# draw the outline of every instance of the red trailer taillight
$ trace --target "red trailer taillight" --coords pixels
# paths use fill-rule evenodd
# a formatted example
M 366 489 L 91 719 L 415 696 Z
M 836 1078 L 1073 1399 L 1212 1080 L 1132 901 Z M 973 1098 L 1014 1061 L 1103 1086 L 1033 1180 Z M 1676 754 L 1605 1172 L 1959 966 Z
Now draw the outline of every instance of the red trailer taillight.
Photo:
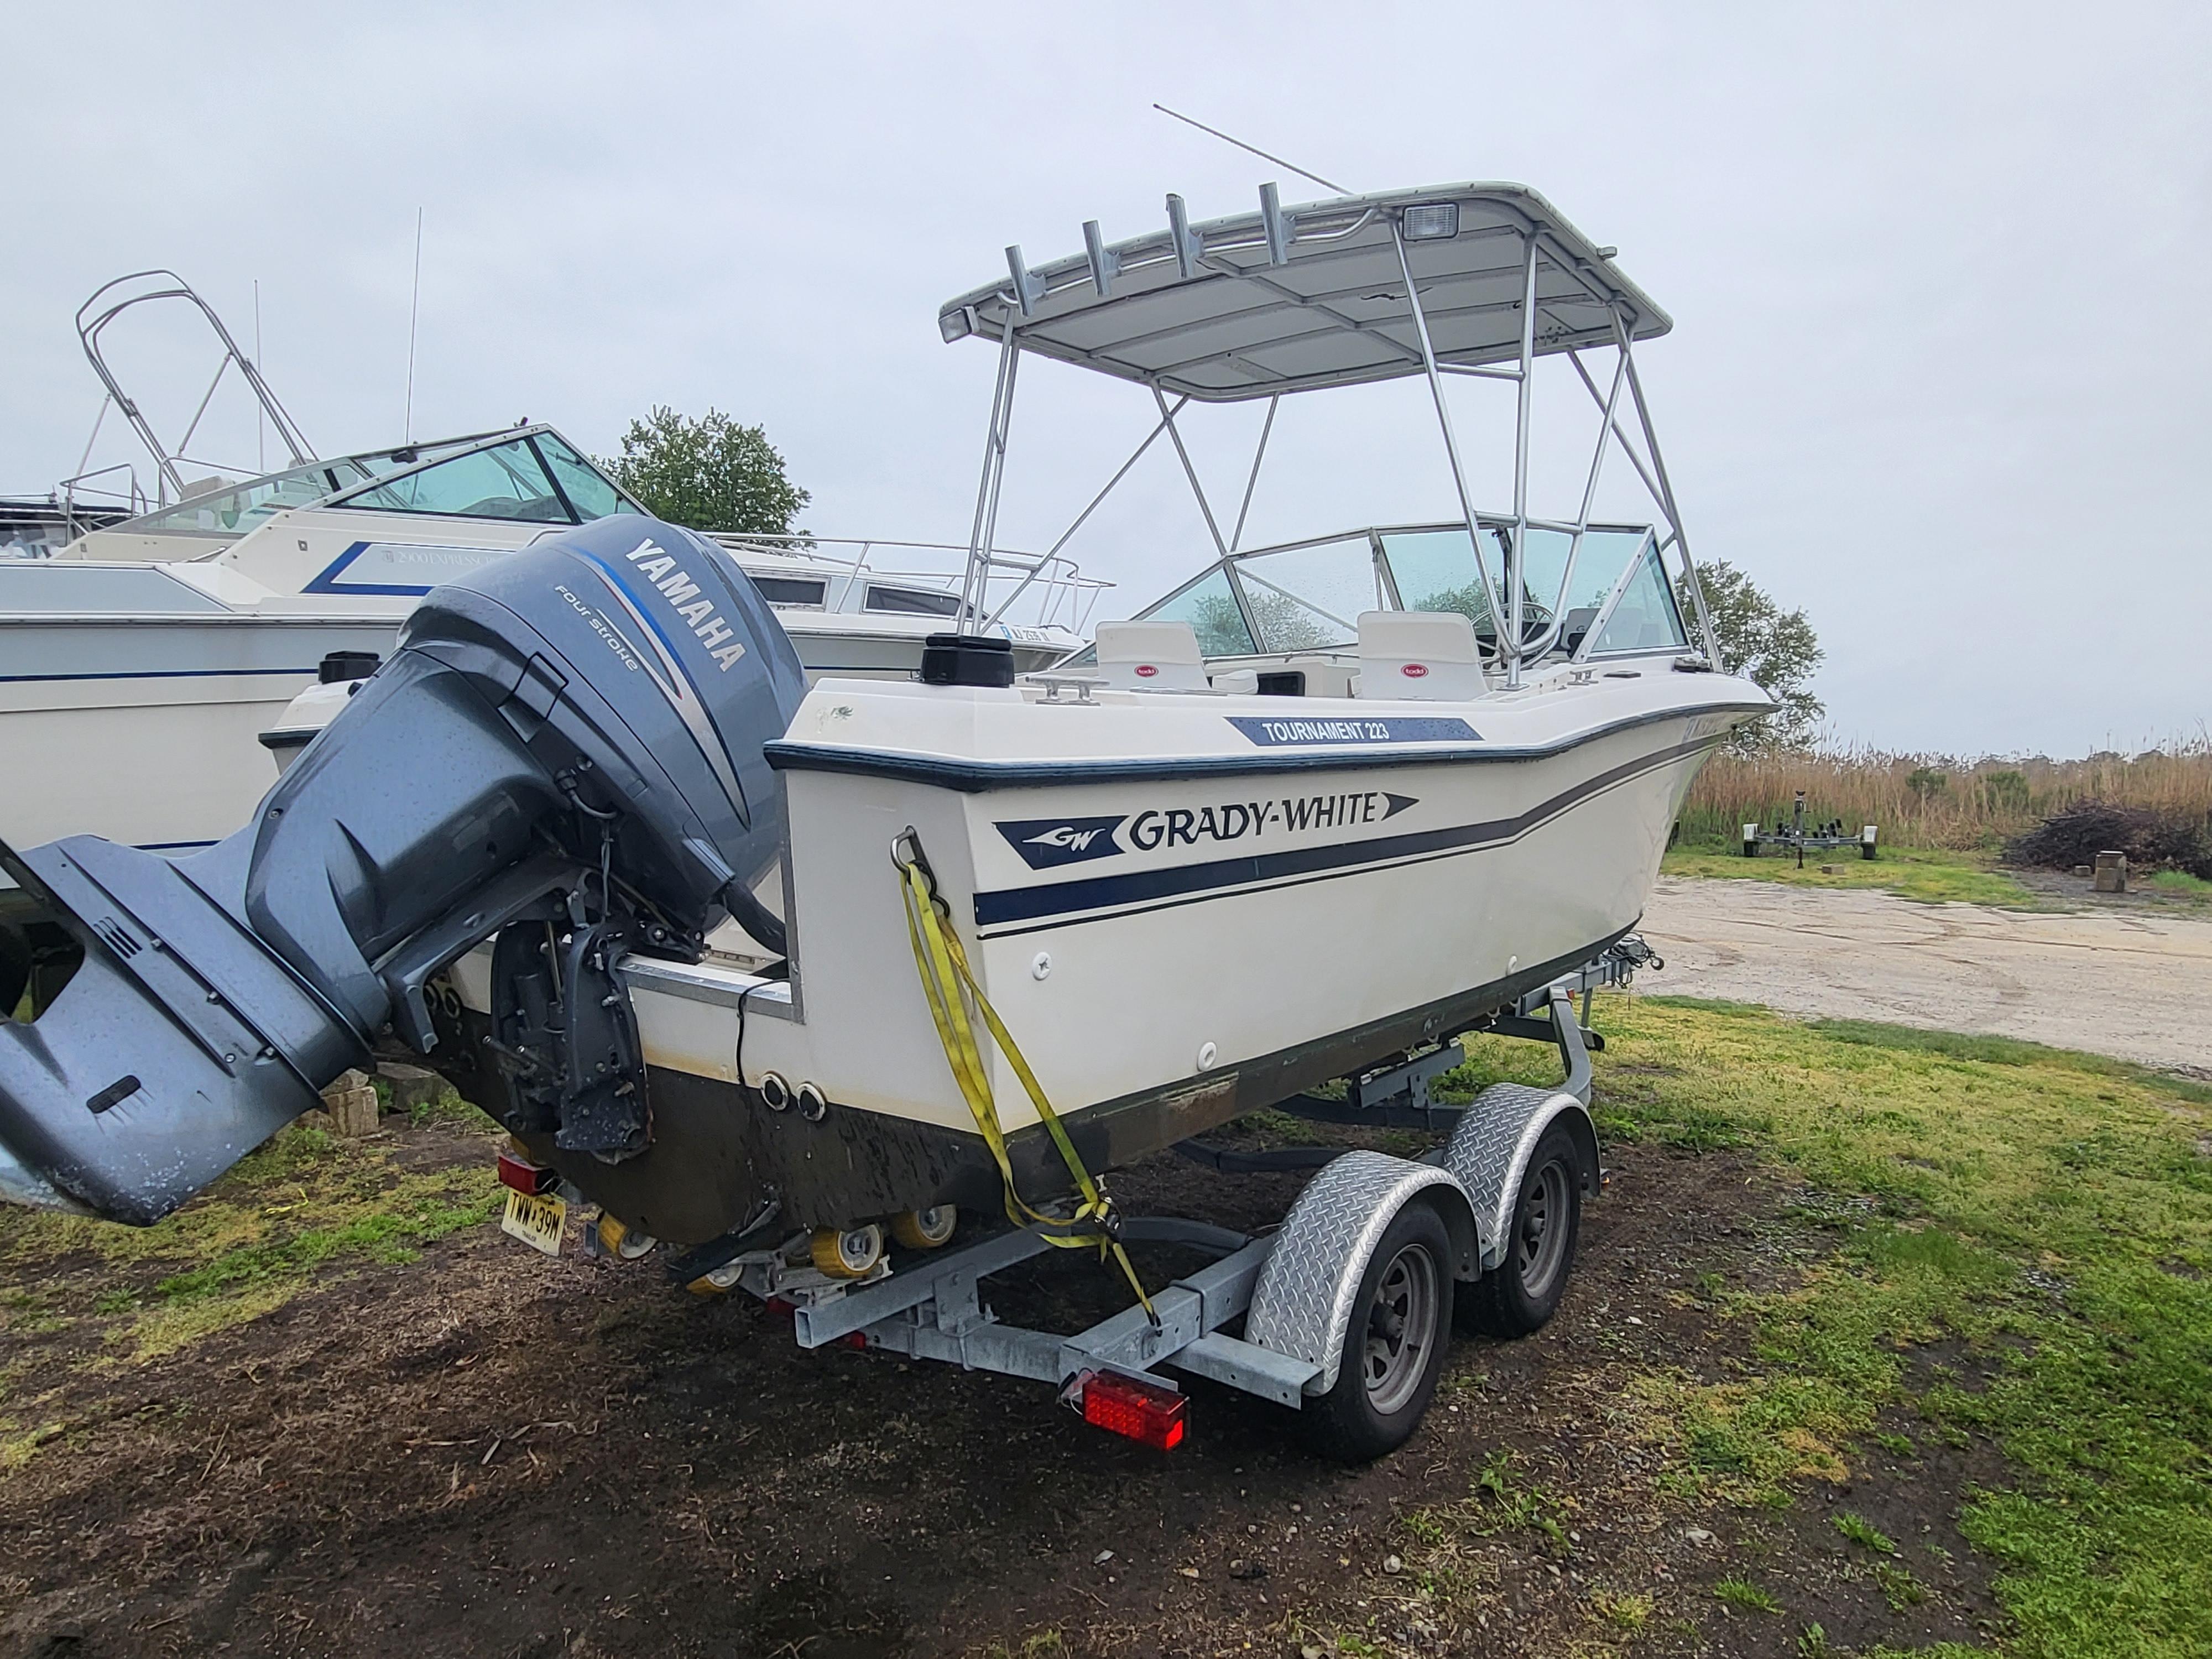
M 1081 1408 L 1086 1422 L 1160 1450 L 1171 1449 L 1183 1441 L 1186 1432 L 1187 1397 L 1170 1388 L 1115 1373 L 1097 1372 L 1085 1378 L 1080 1389 Z
M 557 1184 L 558 1176 L 552 1168 L 537 1164 L 511 1151 L 502 1150 L 497 1156 L 497 1176 L 501 1183 L 526 1195 L 537 1195 L 550 1190 Z

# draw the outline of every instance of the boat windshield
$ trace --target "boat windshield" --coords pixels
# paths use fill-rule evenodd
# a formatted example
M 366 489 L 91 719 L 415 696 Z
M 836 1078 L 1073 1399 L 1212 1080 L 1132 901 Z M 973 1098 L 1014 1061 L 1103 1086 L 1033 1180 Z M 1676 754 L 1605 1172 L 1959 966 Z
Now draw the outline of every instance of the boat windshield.
M 1202 656 L 1209 658 L 1255 654 L 1259 649 L 1248 626 L 1223 566 L 1216 565 L 1190 584 L 1140 614 L 1143 618 L 1186 622 L 1194 629 Z M 1089 659 L 1088 650 L 1081 657 Z
M 528 437 L 520 437 L 501 444 L 474 450 L 355 491 L 333 505 L 386 511 L 560 523 L 577 521 L 560 489 Z
M 1240 557 L 1236 566 L 1253 625 L 1266 652 L 1329 648 L 1355 642 L 1361 612 L 1389 607 L 1369 536 L 1361 536 Z
M 1552 648 L 1572 648 L 1596 620 L 1632 565 L 1643 559 L 1590 651 L 1594 653 L 1681 647 L 1686 639 L 1646 528 L 1595 526 L 1583 533 L 1577 550 L 1571 532 L 1531 526 L 1522 566 L 1523 635 L 1533 642 L 1561 622 Z M 1498 634 L 1464 529 L 1455 527 L 1380 532 L 1379 538 L 1404 609 L 1456 611 L 1469 617 L 1485 643 L 1493 648 Z M 1507 526 L 1483 523 L 1486 562 L 1494 578 L 1506 568 Z
M 305 465 L 268 475 L 234 486 L 194 495 L 176 505 L 113 526 L 118 532 L 222 536 L 245 534 L 276 513 L 314 503 L 335 492 L 368 480 L 369 471 L 350 458 Z
M 1357 643 L 1360 612 L 1380 609 L 1458 612 L 1469 617 L 1486 649 L 1495 654 L 1498 633 L 1465 528 L 1454 526 L 1376 530 L 1312 544 L 1235 555 L 1143 613 L 1148 618 L 1188 622 L 1206 657 L 1344 649 Z M 1523 635 L 1533 643 L 1551 634 L 1550 651 L 1573 651 L 1605 617 L 1583 655 L 1683 647 L 1687 636 L 1649 528 L 1605 525 L 1587 529 L 1577 547 L 1568 531 L 1531 526 L 1522 568 Z M 1493 580 L 1504 570 L 1508 526 L 1484 520 L 1485 555 Z

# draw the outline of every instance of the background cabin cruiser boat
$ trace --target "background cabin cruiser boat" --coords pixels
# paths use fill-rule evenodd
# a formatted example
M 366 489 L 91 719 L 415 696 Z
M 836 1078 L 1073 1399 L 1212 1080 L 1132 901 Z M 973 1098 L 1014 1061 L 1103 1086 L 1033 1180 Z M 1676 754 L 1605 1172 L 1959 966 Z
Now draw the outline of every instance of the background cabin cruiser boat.
M 46 559 L 0 563 L 0 776 L 9 779 L 0 833 L 23 842 L 83 831 L 167 850 L 209 844 L 241 823 L 270 781 L 270 758 L 257 741 L 334 653 L 365 666 L 390 654 L 406 613 L 435 585 L 564 526 L 638 509 L 551 427 L 538 426 L 307 463 L 89 532 Z M 957 613 L 960 550 L 896 544 L 717 538 L 779 609 L 811 674 L 912 677 L 926 639 Z M 1008 628 L 1025 668 L 1054 662 L 1083 641 L 1073 628 L 1100 587 L 1058 559 L 1024 594 L 1026 622 Z M 1030 568 L 1006 555 L 996 569 L 1001 594 Z
M 270 783 L 270 762 L 255 741 L 336 655 L 332 673 L 355 673 L 390 653 L 404 617 L 434 586 L 563 527 L 638 508 L 574 447 L 542 423 L 319 460 L 213 310 L 171 272 L 121 277 L 92 296 L 76 319 L 88 361 L 153 459 L 153 501 L 130 466 L 108 466 L 70 480 L 52 502 L 0 514 L 0 542 L 38 560 L 0 562 L 0 832 L 24 844 L 79 831 L 167 851 L 208 845 L 239 825 Z M 926 636 L 956 615 L 965 548 L 823 538 L 719 537 L 784 616 L 810 674 L 912 677 Z M 198 424 L 166 441 L 122 386 L 102 346 L 105 331 L 133 307 L 179 304 L 210 330 L 222 351 L 209 398 L 228 374 L 244 379 L 292 465 L 241 482 L 193 475 L 217 464 L 187 453 Z M 1103 584 L 1083 577 L 1070 561 L 1000 552 L 990 568 L 995 593 L 1021 592 L 1003 624 L 1024 668 L 1045 665 L 1072 651 Z

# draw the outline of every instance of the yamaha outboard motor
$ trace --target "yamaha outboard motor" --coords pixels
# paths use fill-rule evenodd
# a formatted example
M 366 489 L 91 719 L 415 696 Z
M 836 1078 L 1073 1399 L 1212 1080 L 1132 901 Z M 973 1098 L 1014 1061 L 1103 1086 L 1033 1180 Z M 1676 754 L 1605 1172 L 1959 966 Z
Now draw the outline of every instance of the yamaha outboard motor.
M 81 836 L 18 854 L 0 845 L 0 865 L 76 935 L 83 965 L 33 1024 L 0 1020 L 0 1195 L 143 1224 L 159 1219 L 304 1109 L 388 1027 L 427 1054 L 438 1044 L 425 986 L 459 956 L 494 935 L 494 1028 L 485 1041 L 507 1079 L 508 1126 L 611 1163 L 642 1151 L 652 1131 L 642 1056 L 615 959 L 627 951 L 696 961 L 706 933 L 731 915 L 770 949 L 782 949 L 782 927 L 751 891 L 784 851 L 781 787 L 761 747 L 784 732 L 805 687 L 797 656 L 766 603 L 726 554 L 694 533 L 634 515 L 607 518 L 497 562 L 430 594 L 407 623 L 399 648 L 272 789 L 246 827 L 205 853 L 175 860 Z

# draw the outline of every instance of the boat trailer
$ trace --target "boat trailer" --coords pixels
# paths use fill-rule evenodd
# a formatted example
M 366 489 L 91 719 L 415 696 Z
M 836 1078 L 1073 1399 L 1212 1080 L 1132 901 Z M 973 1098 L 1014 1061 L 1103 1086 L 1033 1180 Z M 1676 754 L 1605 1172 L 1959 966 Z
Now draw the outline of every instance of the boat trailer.
M 1368 1150 L 1303 1147 L 1243 1153 L 1187 1141 L 1176 1149 L 1225 1173 L 1318 1169 L 1279 1226 L 1252 1235 L 1183 1218 L 1129 1216 L 1118 1224 L 1121 1243 L 1183 1246 L 1215 1258 L 1137 1304 L 1072 1335 L 1028 1328 L 1000 1320 L 985 1298 L 984 1280 L 1053 1248 L 1040 1227 L 1010 1228 L 944 1254 L 908 1251 L 896 1273 L 885 1257 L 857 1279 L 831 1277 L 804 1256 L 804 1236 L 775 1247 L 744 1249 L 699 1271 L 709 1247 L 678 1259 L 670 1270 L 702 1295 L 737 1289 L 791 1311 L 799 1346 L 869 1348 L 1052 1384 L 1091 1423 L 1164 1450 L 1184 1438 L 1188 1397 L 1164 1365 L 1298 1411 L 1332 1394 L 1348 1364 L 1393 1364 L 1389 1329 L 1353 1328 L 1382 1243 L 1408 1206 L 1429 1206 L 1444 1223 L 1460 1285 L 1543 1265 L 1547 1279 L 1520 1317 L 1483 1317 L 1497 1297 L 1462 1310 L 1462 1328 L 1522 1335 L 1550 1316 L 1571 1270 L 1581 1198 L 1602 1188 L 1589 1107 L 1591 1050 L 1604 1041 L 1586 1024 L 1595 989 L 1628 984 L 1636 968 L 1665 965 L 1640 938 L 1630 934 L 1578 969 L 1523 996 L 1476 1030 L 1555 1044 L 1566 1075 L 1556 1089 L 1493 1083 L 1464 1107 L 1434 1101 L 1433 1079 L 1465 1061 L 1456 1039 L 1344 1080 L 1343 1097 L 1296 1095 L 1272 1109 L 1327 1124 L 1433 1129 L 1442 1143 L 1416 1161 Z M 1549 1251 L 1528 1233 L 1529 1189 L 1549 1168 L 1537 1154 L 1571 1146 L 1577 1191 L 1547 1194 L 1569 1200 Z M 1322 1449 L 1350 1456 L 1373 1454 L 1323 1427 Z M 1428 1375 L 1414 1411 L 1425 1406 L 1436 1359 L 1421 1354 Z
M 1804 851 L 1808 848 L 1824 851 L 1856 846 L 1863 860 L 1871 860 L 1876 858 L 1878 825 L 1865 824 L 1856 833 L 1846 832 L 1840 817 L 1808 829 L 1805 823 L 1806 791 L 1796 791 L 1792 818 L 1786 825 L 1778 818 L 1771 830 L 1754 822 L 1741 826 L 1741 850 L 1744 857 L 1756 857 L 1763 846 L 1776 846 L 1796 852 L 1797 866 L 1802 869 Z

